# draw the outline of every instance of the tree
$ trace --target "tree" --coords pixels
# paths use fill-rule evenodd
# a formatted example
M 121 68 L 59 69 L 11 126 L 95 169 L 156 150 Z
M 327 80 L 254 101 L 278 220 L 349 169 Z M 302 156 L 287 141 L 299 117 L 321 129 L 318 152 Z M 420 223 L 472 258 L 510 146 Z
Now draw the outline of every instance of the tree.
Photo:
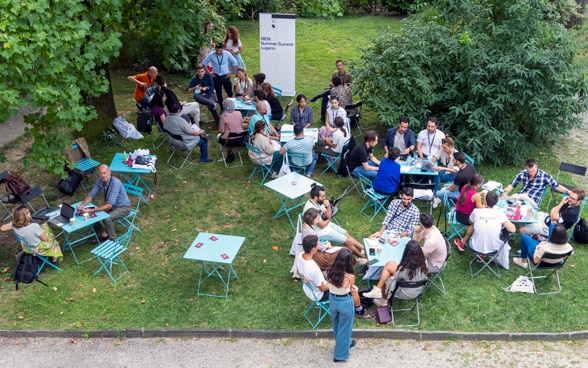
M 60 152 L 70 141 L 71 130 L 80 131 L 84 124 L 97 117 L 96 111 L 85 103 L 109 92 L 109 80 L 104 67 L 112 56 L 116 55 L 120 46 L 120 34 L 112 24 L 119 24 L 121 17 L 121 0 L 71 0 L 59 1 L 41 0 L 31 1 L 5 0 L 0 5 L 0 34 L 2 45 L 0 52 L 0 87 L 4 93 L 0 94 L 0 104 L 6 108 L 0 110 L 0 122 L 18 112 L 19 107 L 27 105 L 38 112 L 26 116 L 25 120 L 34 139 L 30 154 L 25 160 L 25 166 L 32 159 L 41 167 L 58 174 L 63 174 L 64 159 Z
M 410 17 L 400 33 L 383 32 L 364 53 L 359 64 L 363 68 L 355 70 L 354 88 L 361 94 L 365 102 L 374 107 L 385 125 L 394 125 L 402 114 L 423 121 L 429 116 L 438 116 L 444 131 L 458 138 L 459 148 L 471 154 L 478 160 L 486 159 L 495 164 L 518 163 L 531 145 L 545 145 L 551 143 L 581 122 L 579 114 L 587 110 L 588 82 L 582 66 L 575 58 L 576 47 L 574 31 L 564 28 L 562 18 L 553 15 L 553 2 L 534 0 L 477 1 L 472 0 L 443 0 L 419 16 Z

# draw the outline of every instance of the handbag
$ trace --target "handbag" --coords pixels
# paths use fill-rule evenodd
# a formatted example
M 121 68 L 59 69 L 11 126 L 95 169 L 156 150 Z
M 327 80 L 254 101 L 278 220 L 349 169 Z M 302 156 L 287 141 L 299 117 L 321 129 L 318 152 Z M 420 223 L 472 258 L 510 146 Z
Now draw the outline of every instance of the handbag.
M 511 292 L 513 292 L 534 293 L 534 289 L 533 280 L 530 279 L 526 276 L 519 276 L 509 287 L 505 288 L 503 288 L 504 291 Z
M 291 170 L 289 166 L 288 158 L 287 154 L 284 154 L 283 159 L 283 163 L 278 175 L 280 177 L 287 175 L 291 173 Z
M 376 309 L 376 317 L 379 325 L 380 324 L 386 324 L 390 322 L 391 322 L 392 318 L 389 306 L 378 306 Z
M 573 233 L 574 239 L 577 243 L 582 244 L 588 244 L 588 226 L 585 219 L 581 218 L 575 226 L 573 230 Z

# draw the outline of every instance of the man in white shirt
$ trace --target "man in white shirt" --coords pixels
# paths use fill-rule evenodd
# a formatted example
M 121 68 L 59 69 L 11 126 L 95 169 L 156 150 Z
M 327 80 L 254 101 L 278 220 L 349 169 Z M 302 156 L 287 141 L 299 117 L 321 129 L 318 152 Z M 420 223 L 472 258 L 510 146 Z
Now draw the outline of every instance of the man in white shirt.
M 299 254 L 296 259 L 296 266 L 301 277 L 303 279 L 312 287 L 312 291 L 307 285 L 302 286 L 306 295 L 310 300 L 314 301 L 314 295 L 320 301 L 325 301 L 329 299 L 327 291 L 328 291 L 328 285 L 325 280 L 324 276 L 319 267 L 313 259 L 313 255 L 318 251 L 317 246 L 318 238 L 313 235 L 308 235 L 302 241 L 302 245 L 304 252 Z
M 418 133 L 417 140 L 417 149 L 419 158 L 423 158 L 432 157 L 441 149 L 442 141 L 445 137 L 445 134 L 441 131 L 437 129 L 438 123 L 436 117 L 430 117 L 427 121 L 426 129 Z
M 445 262 L 447 255 L 447 248 L 445 240 L 443 236 L 437 227 L 433 225 L 434 221 L 433 216 L 429 213 L 420 213 L 420 223 L 422 224 L 416 226 L 413 236 L 413 240 L 424 243 L 422 250 L 426 258 L 427 267 L 429 271 L 434 273 L 439 272 Z

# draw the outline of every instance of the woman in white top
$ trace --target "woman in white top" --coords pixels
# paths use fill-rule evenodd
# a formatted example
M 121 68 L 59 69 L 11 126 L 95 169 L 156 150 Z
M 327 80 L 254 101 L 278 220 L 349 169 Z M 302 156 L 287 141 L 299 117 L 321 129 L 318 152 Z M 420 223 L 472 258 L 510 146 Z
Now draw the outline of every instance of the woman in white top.
M 227 33 L 224 42 L 225 50 L 229 51 L 237 61 L 237 66 L 246 69 L 245 65 L 241 56 L 242 48 L 242 43 L 241 45 L 239 30 L 234 26 L 228 26 Z
M 263 160 L 263 164 L 270 166 L 274 177 L 276 178 L 283 162 L 283 158 L 279 151 L 276 151 L 273 145 L 270 141 L 265 132 L 266 126 L 265 122 L 262 119 L 256 122 L 253 135 L 251 137 L 251 144 L 261 150 L 261 159 Z M 249 156 L 254 164 L 261 165 L 258 155 L 251 151 L 249 151 Z
M 335 117 L 334 122 L 336 129 L 333 133 L 331 138 L 327 138 L 323 141 L 318 141 L 318 148 L 319 152 L 324 153 L 330 156 L 338 156 L 341 152 L 347 140 L 347 136 L 348 134 L 345 128 L 345 124 L 344 120 L 340 117 Z
M 334 123 L 335 118 L 340 117 L 346 122 L 347 116 L 346 111 L 341 107 L 339 106 L 339 102 L 337 98 L 331 98 L 331 106 L 327 110 L 325 125 L 319 129 L 318 136 L 318 140 L 324 140 L 327 138 L 332 138 L 332 135 L 335 131 L 337 129 Z
M 246 70 L 242 67 L 238 67 L 236 75 L 234 82 L 233 90 L 236 97 L 248 95 L 252 87 L 252 81 L 247 75 Z

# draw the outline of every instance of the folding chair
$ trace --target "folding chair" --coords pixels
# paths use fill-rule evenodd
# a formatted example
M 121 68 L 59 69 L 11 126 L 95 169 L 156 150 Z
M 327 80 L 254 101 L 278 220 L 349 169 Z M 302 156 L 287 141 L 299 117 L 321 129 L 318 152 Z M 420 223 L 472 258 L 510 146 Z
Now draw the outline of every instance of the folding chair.
M 471 245 L 468 247 L 474 255 L 469 264 L 470 272 L 471 276 L 474 277 L 481 273 L 486 268 L 490 270 L 497 278 L 501 278 L 500 266 L 494 262 L 501 253 L 503 249 L 508 242 L 510 234 L 504 227 L 501 231 L 501 237 L 500 235 L 501 242 L 497 250 L 491 252 L 485 253 L 474 250 Z M 482 267 L 474 273 L 473 268 L 473 263 L 481 263 Z
M 310 283 L 303 281 L 302 284 L 311 290 L 314 299 L 304 313 L 304 318 L 309 322 L 312 327 L 312 329 L 316 329 L 318 326 L 327 315 L 331 316 L 329 302 L 328 300 L 320 302 L 316 296 Z M 315 322 L 308 316 L 313 310 L 317 310 L 318 314 Z
M 360 135 L 362 131 L 360 124 L 360 117 L 361 119 L 360 110 L 363 103 L 361 100 L 353 104 L 347 105 L 343 108 L 347 111 L 355 109 L 357 113 L 349 115 L 348 113 L 348 117 L 350 120 L 350 126 L 356 126 Z M 349 131 L 349 134 L 351 134 L 351 131 Z
M 345 148 L 343 148 L 339 154 L 335 156 L 330 155 L 326 153 L 322 152 L 321 155 L 326 161 L 327 165 L 323 171 L 322 170 L 321 175 L 325 174 L 331 168 L 336 175 L 338 172 L 336 165 L 340 160 L 345 150 Z
M 576 187 L 581 187 L 583 186 L 586 175 L 587 168 L 585 166 L 581 166 L 569 163 L 561 162 L 556 178 L 556 181 L 561 185 L 565 187 L 570 190 L 574 189 Z M 571 175 L 576 175 L 582 178 L 578 185 L 564 184 L 559 181 L 560 175 L 562 172 Z M 552 187 L 551 191 L 551 195 L 550 199 L 548 203 L 548 208 L 552 208 L 550 206 L 555 191 L 554 191 Z
M 350 153 L 350 150 L 344 150 L 345 152 L 343 156 L 343 160 L 345 161 L 345 169 L 351 181 L 351 185 L 349 188 L 353 187 L 358 193 L 361 199 L 365 197 L 365 193 L 360 189 L 361 185 L 359 178 L 355 178 L 351 173 L 351 172 L 347 163 L 348 161 L 348 157 Z
M 296 159 L 301 162 L 304 162 L 307 156 L 307 154 L 301 154 L 287 153 L 288 157 L 289 166 L 291 170 L 292 171 L 297 172 L 302 175 L 305 175 L 306 173 L 307 166 L 299 165 L 297 165 L 293 163 L 293 159 Z
M 94 160 L 90 157 L 85 138 L 81 137 L 72 142 L 72 146 L 68 147 L 63 151 L 68 160 L 76 162 L 76 166 L 74 170 L 82 175 L 84 179 L 89 174 L 93 174 L 95 177 L 95 168 L 99 166 L 100 162 Z M 85 185 L 83 179 L 81 183 L 83 189 L 86 190 L 94 184 Z
M 138 198 L 136 207 L 130 211 L 129 215 L 118 220 L 117 221 L 118 225 L 119 224 L 128 230 L 131 230 L 141 232 L 141 231 L 134 223 L 137 215 L 139 211 L 139 207 L 141 202 L 140 198 L 139 200 Z
M 51 207 L 46 199 L 39 186 L 37 186 L 22 194 L 20 197 L 21 202 L 29 207 L 32 213 L 31 218 L 38 220 L 46 221 L 48 213 L 59 210 L 58 208 Z M 40 208 L 36 210 L 32 203 L 33 199 L 40 197 L 43 201 Z
M 179 170 L 183 168 L 188 160 L 191 164 L 195 164 L 191 157 L 192 153 L 197 146 L 195 146 L 191 149 L 186 149 L 185 146 L 181 146 L 178 141 L 182 140 L 181 136 L 169 134 L 167 137 L 168 143 L 172 146 L 173 150 L 167 161 L 167 162 L 173 169 Z M 171 159 L 172 159 L 176 152 L 177 151 L 182 151 L 186 153 L 181 165 L 177 167 L 170 163 Z
M 404 185 L 407 187 L 413 188 L 414 192 L 413 202 L 416 206 L 420 202 L 424 202 L 428 208 L 430 214 L 432 214 L 433 208 L 433 202 L 435 197 L 434 195 L 435 183 L 408 183 Z
M 121 257 L 122 253 L 126 251 L 131 239 L 132 233 L 132 229 L 129 229 L 126 233 L 117 239 L 116 241 L 108 240 L 102 243 L 90 252 L 97 258 L 101 265 L 93 275 L 94 277 L 103 270 L 106 271 L 113 282 L 115 286 L 120 278 L 129 273 L 130 273 L 123 261 Z M 124 272 L 116 278 L 113 276 L 113 266 L 117 265 L 123 268 Z
M 470 165 L 474 165 L 475 162 L 473 158 L 466 153 L 465 152 L 461 152 L 465 155 L 465 160 L 466 162 L 472 164 Z
M 456 220 L 456 211 L 455 204 L 451 199 L 444 195 L 443 203 L 445 208 L 446 208 L 446 229 L 445 233 L 448 240 L 451 240 L 456 237 L 462 237 L 462 233 L 467 230 L 467 226 Z M 450 229 L 447 229 L 448 225 Z
M 157 130 L 159 133 L 158 135 L 154 137 L 152 144 L 155 149 L 156 149 L 160 148 L 167 139 L 167 137 L 169 133 L 163 128 L 163 125 L 154 115 L 152 120 L 156 122 Z M 156 142 L 161 141 L 158 143 Z
M 558 270 L 564 266 L 569 256 L 573 254 L 573 250 L 572 250 L 565 254 L 559 254 L 545 253 L 539 263 L 535 265 L 533 261 L 533 255 L 529 255 L 528 260 L 528 264 L 530 265 L 530 269 L 527 275 L 533 282 L 533 288 L 535 293 L 541 295 L 557 294 L 561 292 L 562 289 Z M 558 287 L 556 291 L 546 292 L 538 292 L 536 284 L 538 279 L 548 279 L 553 274 L 555 274 L 557 285 Z M 533 273 L 544 270 L 548 270 L 548 274 L 537 275 Z M 560 260 L 555 263 L 550 263 L 543 260 Z
M 367 217 L 370 218 L 370 223 L 380 211 L 386 212 L 386 203 L 390 197 L 390 196 L 377 193 L 373 188 L 371 179 L 359 174 L 359 180 L 367 200 L 360 212 Z M 373 208 L 373 213 L 371 216 L 364 211 L 369 208 Z
M 44 267 L 47 264 L 55 269 L 61 272 L 61 268 L 49 261 L 49 257 L 40 255 L 36 253 L 33 249 L 28 243 L 25 238 L 19 235 L 15 232 L 13 230 L 13 235 L 14 235 L 18 243 L 24 248 L 28 249 L 28 253 L 29 253 L 37 257 L 41 262 L 38 267 L 37 273 L 37 277 L 41 271 Z
M 248 135 L 248 131 L 244 131 L 240 133 L 229 133 L 227 139 L 219 138 L 218 143 L 222 160 L 227 168 L 234 168 L 243 166 L 242 156 L 241 155 L 240 148 L 245 146 L 245 144 Z M 224 151 L 227 148 L 234 148 L 239 159 L 239 163 L 231 166 L 228 165 Z
M 280 121 L 273 120 L 273 122 L 275 122 L 274 126 L 277 130 L 281 130 L 280 129 L 285 120 L 287 116 L 288 111 L 290 108 L 294 100 L 293 97 L 288 104 L 284 107 L 282 117 L 278 120 Z
M 446 258 L 441 268 L 436 272 L 431 272 L 429 276 L 429 282 L 427 285 L 427 289 L 432 286 L 436 288 L 444 296 L 446 292 L 443 280 L 441 277 L 442 272 L 445 270 L 448 260 L 451 254 L 451 247 L 448 239 L 444 236 L 446 247 L 447 253 Z
M 389 299 L 390 309 L 392 318 L 392 322 L 395 327 L 414 327 L 420 325 L 420 314 L 419 301 L 422 296 L 427 288 L 428 279 L 426 278 L 419 281 L 409 281 L 401 279 L 396 281 L 395 289 L 393 290 L 392 295 Z M 396 319 L 394 313 L 402 312 L 406 312 L 414 310 L 416 309 L 417 322 L 414 324 L 408 324 L 400 325 L 396 323 Z M 421 289 L 419 294 L 415 297 L 409 299 L 397 296 L 399 290 L 405 290 L 407 289 Z M 402 308 L 394 309 L 394 301 L 412 301 L 415 303 L 409 308 Z
M 583 213 L 585 206 L 588 201 L 588 196 L 585 196 L 580 205 L 579 215 L 576 221 L 568 230 L 568 243 L 573 235 L 574 229 L 578 223 L 581 219 L 582 218 L 581 214 Z
M 15 205 L 8 200 L 8 196 L 7 196 L 1 200 L 0 199 L 0 203 L 5 210 L 7 214 L 3 217 L 1 221 L 3 222 L 11 218 L 12 218 L 12 209 Z M 2 183 L 3 179 L 10 174 L 6 170 L 1 173 L 0 174 L 0 183 Z
M 272 86 L 272 89 L 276 97 L 279 98 L 281 97 L 283 92 L 282 89 L 275 87 Z
M 245 144 L 249 154 L 254 156 L 258 158 L 260 164 L 253 163 L 254 167 L 248 179 L 257 183 L 261 186 L 269 175 L 270 178 L 272 173 L 271 171 L 271 167 L 263 163 L 262 155 L 261 154 L 261 150 L 257 147 L 251 144 L 246 142 Z M 262 177 L 261 181 L 258 182 L 252 179 L 255 174 L 260 173 Z

